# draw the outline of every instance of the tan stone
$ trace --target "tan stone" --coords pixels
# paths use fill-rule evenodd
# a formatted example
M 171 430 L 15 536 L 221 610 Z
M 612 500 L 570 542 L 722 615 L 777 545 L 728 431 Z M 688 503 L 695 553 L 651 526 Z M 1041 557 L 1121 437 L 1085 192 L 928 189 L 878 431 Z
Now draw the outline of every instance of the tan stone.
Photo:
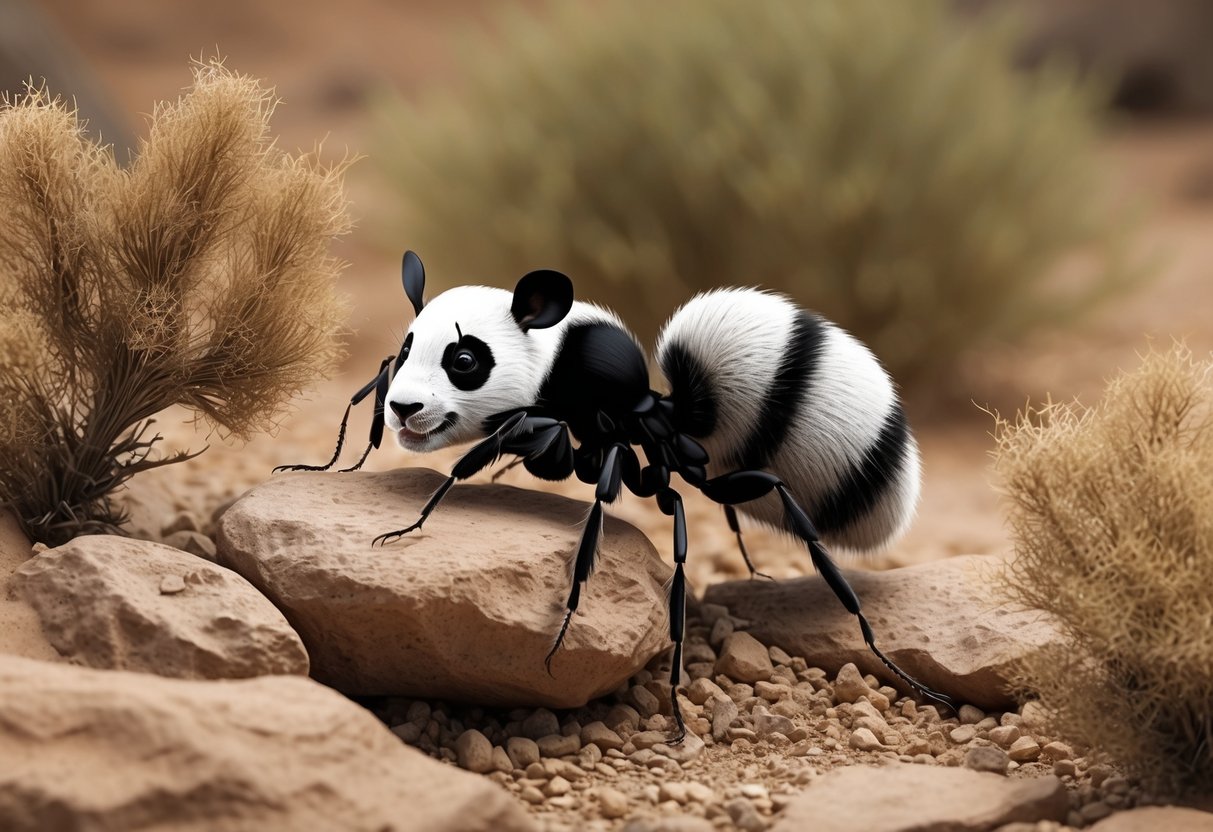
M 965 556 L 879 572 L 844 570 L 874 630 L 877 645 L 903 669 L 928 686 L 987 711 L 1011 708 L 1016 704 L 1007 687 L 1014 663 L 1060 638 L 1056 627 L 1041 613 L 1016 610 L 991 593 L 991 579 L 1004 562 L 999 556 Z M 776 582 L 743 580 L 714 585 L 706 589 L 705 601 L 727 606 L 733 616 L 749 621 L 748 631 L 764 643 L 773 643 L 832 674 L 849 662 L 885 681 L 893 681 L 886 668 L 864 644 L 854 617 L 848 613 L 818 575 Z
M 716 673 L 723 674 L 736 681 L 751 683 L 769 679 L 773 668 L 767 648 L 748 632 L 734 632 L 725 639 L 715 666 Z
M 30 605 L 12 593 L 11 586 L 12 576 L 33 554 L 31 541 L 23 534 L 15 517 L 10 512 L 0 511 L 0 654 L 23 656 L 29 658 L 53 661 L 61 657 L 43 633 L 38 614 Z
M 582 591 L 580 609 L 548 674 L 543 661 L 559 628 L 569 590 L 571 562 L 588 509 L 584 503 L 557 496 L 505 486 L 457 484 L 422 529 L 380 549 L 370 547 L 375 535 L 410 524 L 444 476 L 424 468 L 380 473 L 284 474 L 250 491 L 220 516 L 218 535 L 220 559 L 244 575 L 286 613 L 307 644 L 315 678 L 352 695 L 394 694 L 470 701 L 483 706 L 528 706 L 575 707 L 614 689 L 668 644 L 664 582 L 671 573 L 644 535 L 626 523 L 608 517 L 595 573 Z
M 250 584 L 234 572 L 163 544 L 108 535 L 91 535 L 78 538 L 26 561 L 11 578 L 9 592 L 35 609 L 45 635 L 61 656 L 72 662 L 98 668 L 131 670 L 192 679 L 237 678 L 283 673 L 307 674 L 308 658 L 301 641 L 281 613 Z
M 0 766 L 0 827 L 8 832 L 74 829 L 95 832 L 139 829 L 282 832 L 307 829 L 358 830 L 532 830 L 523 810 L 502 790 L 484 778 L 458 771 L 407 747 L 365 710 L 307 678 L 281 676 L 239 681 L 201 682 L 0 657 L 0 758 L 21 764 Z
M 813 786 L 791 801 L 772 828 L 772 832 L 798 832 L 807 828 L 819 832 L 912 832 L 962 832 L 993 829 L 1008 823 L 1064 819 L 1069 801 L 1062 783 L 1055 777 L 1016 779 L 954 767 L 899 764 L 880 767 L 854 766 L 839 769 L 814 781 Z
M 1089 827 L 1089 832 L 1169 832 L 1213 832 L 1213 813 L 1172 806 L 1165 807 L 1143 807 L 1117 813 Z

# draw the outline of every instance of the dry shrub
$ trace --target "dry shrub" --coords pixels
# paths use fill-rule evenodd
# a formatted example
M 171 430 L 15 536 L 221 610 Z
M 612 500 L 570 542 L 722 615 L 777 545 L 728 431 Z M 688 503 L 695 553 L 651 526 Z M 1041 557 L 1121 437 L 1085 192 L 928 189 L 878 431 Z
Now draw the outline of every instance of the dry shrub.
M 1168 353 L 1149 353 L 1140 368 L 1113 381 L 1097 408 L 1049 404 L 1010 423 L 1000 422 L 997 464 L 1009 497 L 1017 557 L 1006 576 L 1012 596 L 1027 607 L 1046 611 L 1062 623 L 1067 643 L 1028 663 L 1023 682 L 1054 715 L 1059 732 L 1112 757 L 1160 790 L 1206 788 L 1213 779 L 1213 363 L 1196 361 L 1179 346 Z
M 175 103 L 157 106 L 138 155 L 125 170 L 117 167 L 110 151 L 86 139 L 72 109 L 36 89 L 0 108 L 0 315 L 0 504 L 13 510 L 31 538 L 54 545 L 84 531 L 114 532 L 124 519 L 109 499 L 114 490 L 137 472 L 186 458 L 183 452 L 160 459 L 151 452 L 160 437 L 150 432 L 151 416 L 176 403 L 192 409 L 221 433 L 242 438 L 271 424 L 290 398 L 333 367 L 339 350 L 335 335 L 344 315 L 333 288 L 339 265 L 327 252 L 331 239 L 349 229 L 339 167 L 323 167 L 314 157 L 292 158 L 275 147 L 267 126 L 275 100 L 256 80 L 230 73 L 217 62 L 196 67 L 193 90 Z
M 783 291 L 843 324 L 870 344 L 899 379 L 947 386 L 959 354 L 975 344 L 1021 337 L 1037 326 L 1067 321 L 1137 274 L 1126 258 L 1124 224 L 1109 208 L 1094 145 L 1099 92 L 1057 66 L 1028 75 L 1013 69 L 1016 29 L 1002 20 L 957 21 L 947 0 L 747 3 L 734 0 L 621 1 L 608 4 L 552 4 L 533 17 L 521 12 L 503 21 L 495 38 L 471 43 L 461 84 L 415 104 L 388 106 L 381 157 L 409 210 L 397 223 L 437 272 L 475 281 L 507 280 L 540 264 L 568 271 L 582 295 L 617 308 L 644 339 L 689 295 L 720 285 L 756 284 Z M 1072 284 L 1054 279 L 1073 260 L 1082 260 Z

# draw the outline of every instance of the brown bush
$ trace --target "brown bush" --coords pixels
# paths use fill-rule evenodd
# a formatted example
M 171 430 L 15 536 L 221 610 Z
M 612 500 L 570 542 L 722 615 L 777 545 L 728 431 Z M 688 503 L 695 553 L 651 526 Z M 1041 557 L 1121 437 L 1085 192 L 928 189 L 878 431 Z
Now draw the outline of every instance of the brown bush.
M 1149 353 L 1139 369 L 1114 380 L 1096 408 L 1049 404 L 1000 427 L 997 462 L 1010 502 L 1017 557 L 1006 576 L 1012 596 L 1026 606 L 1046 611 L 1061 621 L 1068 642 L 1024 667 L 1024 686 L 1039 695 L 1063 735 L 1112 757 L 1159 790 L 1186 790 L 1213 781 L 1213 363 L 1196 361 L 1179 347 L 1168 353 Z
M 30 537 L 54 545 L 84 531 L 115 531 L 124 519 L 108 499 L 114 490 L 139 471 L 187 458 L 183 452 L 160 459 L 151 453 L 160 436 L 150 433 L 151 417 L 172 404 L 186 405 L 224 434 L 242 437 L 271 424 L 288 399 L 331 368 L 339 350 L 334 336 L 343 316 L 332 285 L 340 265 L 326 253 L 331 239 L 349 228 L 338 168 L 324 168 L 312 157 L 294 158 L 275 148 L 267 126 L 275 100 L 257 82 L 214 63 L 197 67 L 193 90 L 178 102 L 157 106 L 139 153 L 126 170 L 117 167 L 110 151 L 85 138 L 73 110 L 36 89 L 0 108 L 0 315 L 0 504 L 14 510 Z

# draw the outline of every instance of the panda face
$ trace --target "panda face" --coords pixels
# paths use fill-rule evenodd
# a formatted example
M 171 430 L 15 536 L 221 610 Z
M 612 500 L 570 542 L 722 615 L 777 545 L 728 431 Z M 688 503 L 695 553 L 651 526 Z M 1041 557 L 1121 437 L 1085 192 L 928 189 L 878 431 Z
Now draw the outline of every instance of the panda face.
M 430 301 L 418 315 L 405 338 L 404 359 L 396 371 L 387 396 L 384 421 L 402 447 L 413 452 L 427 452 L 482 437 L 485 418 L 533 403 L 537 395 L 550 338 L 535 338 L 540 332 L 526 333 L 511 314 L 511 294 L 505 290 L 476 286 L 465 286 L 449 290 Z

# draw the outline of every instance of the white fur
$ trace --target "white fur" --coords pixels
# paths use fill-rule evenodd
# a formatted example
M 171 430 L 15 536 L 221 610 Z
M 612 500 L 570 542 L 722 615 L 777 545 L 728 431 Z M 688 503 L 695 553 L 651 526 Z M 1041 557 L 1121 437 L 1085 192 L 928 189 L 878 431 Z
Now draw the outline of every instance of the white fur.
M 407 419 L 408 430 L 422 434 L 437 428 L 450 412 L 458 415 L 455 428 L 418 440 L 402 432 L 403 424 L 390 406 L 385 406 L 385 424 L 405 450 L 422 453 L 484 437 L 483 421 L 491 415 L 534 404 L 568 325 L 595 320 L 607 320 L 623 326 L 614 313 L 590 303 L 576 302 L 565 319 L 553 327 L 523 332 L 510 313 L 512 292 L 483 286 L 464 286 L 451 289 L 430 300 L 409 328 L 414 338 L 408 359 L 399 367 L 388 391 L 387 402 L 422 403 L 424 408 Z M 463 391 L 453 385 L 441 365 L 444 350 L 458 338 L 456 323 L 460 331 L 484 341 L 493 353 L 495 364 L 485 384 L 477 390 Z
M 696 296 L 675 313 L 660 335 L 657 351 L 659 363 L 674 342 L 696 357 L 710 376 L 717 405 L 717 422 L 713 434 L 702 441 L 711 459 L 709 474 L 715 476 L 736 469 L 743 446 L 770 391 L 798 310 L 793 302 L 782 296 L 753 289 L 723 289 Z M 861 464 L 897 399 L 891 380 L 868 349 L 842 329 L 827 323 L 822 351 L 806 397 L 795 414 L 784 444 L 766 467 L 786 483 L 794 496 L 806 506 L 836 487 L 843 474 Z M 852 549 L 875 549 L 901 534 L 912 519 L 919 493 L 920 466 L 917 448 L 911 437 L 901 472 L 866 517 L 826 542 Z M 767 525 L 782 527 L 784 515 L 781 501 L 773 494 L 736 508 Z

